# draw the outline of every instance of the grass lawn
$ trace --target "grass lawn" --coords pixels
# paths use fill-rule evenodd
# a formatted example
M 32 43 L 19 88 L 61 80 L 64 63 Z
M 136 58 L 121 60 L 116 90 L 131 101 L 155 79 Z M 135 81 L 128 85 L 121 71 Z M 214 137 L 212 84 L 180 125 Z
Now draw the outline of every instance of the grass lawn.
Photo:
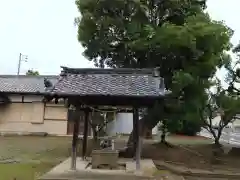
M 63 137 L 36 137 L 21 136 L 17 137 L 0 137 L 0 180 L 35 180 L 40 175 L 48 171 L 53 167 L 58 164 L 65 159 L 70 155 L 71 142 L 71 138 Z
M 35 180 L 38 176 L 52 168 L 55 164 L 56 163 L 19 163 L 17 164 L 0 164 L 0 171 L 1 177 L 0 179 L 7 180 Z
M 0 137 L 0 180 L 36 180 L 38 177 L 69 157 L 71 152 L 71 137 L 42 137 L 26 136 L 4 137 Z M 151 140 L 144 141 L 142 155 L 147 158 L 151 158 L 155 160 L 163 160 L 182 163 L 197 166 L 202 165 L 198 162 L 204 162 L 205 158 L 196 156 L 193 152 L 187 151 L 183 148 L 176 147 L 172 148 L 165 147 L 155 141 Z M 201 153 L 205 153 L 207 145 L 208 147 L 213 141 L 205 138 L 197 137 L 171 136 L 167 136 L 167 141 L 172 144 L 179 145 L 190 148 L 197 147 L 197 149 L 193 148 L 194 151 L 198 151 L 200 147 Z M 118 140 L 120 142 L 128 140 L 123 138 Z M 208 164 L 202 164 L 203 168 Z

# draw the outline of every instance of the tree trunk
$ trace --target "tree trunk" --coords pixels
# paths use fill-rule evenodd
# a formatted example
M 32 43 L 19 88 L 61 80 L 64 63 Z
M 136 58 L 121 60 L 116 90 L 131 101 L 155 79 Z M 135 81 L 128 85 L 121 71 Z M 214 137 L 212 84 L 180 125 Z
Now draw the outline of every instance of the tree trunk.
M 98 137 L 98 135 L 96 134 L 98 134 L 95 128 L 93 130 L 93 137 L 94 141 L 97 141 Z
M 98 131 L 96 130 L 97 129 L 92 127 L 93 133 L 93 148 L 95 149 L 99 149 L 100 147 L 100 143 L 98 139 Z
M 161 143 L 166 143 L 166 137 L 165 139 L 166 135 L 165 132 L 166 131 L 162 132 L 161 139 Z
M 152 129 L 146 128 L 148 127 L 143 127 L 143 131 L 142 136 L 143 137 L 146 139 L 152 139 L 153 138 L 152 133 Z
M 216 146 L 220 146 L 220 144 L 219 139 L 221 139 L 217 137 L 214 139 L 214 143 Z
M 161 127 L 162 131 L 161 138 L 161 143 L 167 144 L 165 143 L 167 143 L 166 140 L 166 120 L 163 120 L 162 123 L 162 129 Z
M 159 121 L 154 121 L 156 122 L 152 121 L 150 122 L 143 118 L 139 120 L 139 132 L 140 136 L 144 137 L 145 138 L 150 136 L 148 136 L 149 131 L 153 131 L 151 130 L 156 126 Z M 131 156 L 133 156 L 133 131 L 132 131 L 129 137 L 127 144 L 127 154 L 129 154 L 129 155 L 126 156 L 130 156 L 131 153 Z
M 214 140 L 215 143 L 214 144 L 212 152 L 213 156 L 212 157 L 212 163 L 214 164 L 218 164 L 222 162 L 220 161 L 219 158 L 220 157 L 224 154 L 224 151 L 219 141 L 220 140 L 220 136 L 218 135 Z
M 216 146 L 220 145 L 219 139 L 220 140 L 221 133 L 219 133 L 219 129 L 217 133 L 215 132 L 213 128 L 209 128 L 210 131 L 209 131 L 212 135 L 214 139 L 214 143 Z
M 216 133 L 214 130 L 215 129 L 210 129 L 210 131 L 214 138 L 214 144 L 217 146 L 215 147 L 220 147 L 221 146 L 220 141 L 220 136 L 221 138 L 223 128 L 219 128 Z

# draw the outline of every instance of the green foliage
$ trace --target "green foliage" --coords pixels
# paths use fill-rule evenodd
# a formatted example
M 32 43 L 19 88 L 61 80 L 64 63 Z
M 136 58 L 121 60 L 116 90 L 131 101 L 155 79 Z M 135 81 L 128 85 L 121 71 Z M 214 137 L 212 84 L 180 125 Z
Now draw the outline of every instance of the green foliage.
M 226 64 L 225 68 L 228 70 L 227 76 L 225 77 L 225 81 L 228 85 L 228 92 L 232 94 L 240 95 L 240 90 L 237 86 L 239 85 L 240 81 L 240 66 L 239 68 L 240 60 L 240 42 L 235 48 L 234 46 L 233 53 L 235 53 L 236 54 L 238 58 L 236 62 L 234 63 L 231 62 L 231 63 Z
M 168 131 L 171 133 L 176 134 L 180 134 L 190 136 L 194 136 L 199 132 L 201 131 L 201 127 L 202 127 L 200 122 L 194 119 L 190 120 L 180 120 L 176 122 L 170 121 L 170 123 L 168 125 Z
M 225 52 L 231 49 L 230 39 L 233 32 L 223 22 L 213 21 L 205 11 L 206 5 L 205 0 L 201 1 L 193 0 L 188 1 L 184 0 L 177 1 L 173 0 L 164 1 L 144 0 L 87 0 L 89 1 L 76 0 L 76 4 L 81 14 L 81 18 L 76 18 L 75 21 L 78 27 L 78 39 L 85 49 L 84 54 L 89 60 L 94 62 L 96 66 L 103 67 L 107 66 L 112 67 L 151 68 L 158 66 L 160 67 L 160 74 L 165 80 L 166 88 L 172 90 L 171 103 L 164 101 L 165 105 L 160 105 L 158 108 L 148 109 L 148 113 L 158 114 L 156 115 L 148 115 L 145 122 L 150 123 L 149 127 L 154 127 L 159 120 L 168 119 L 174 120 L 180 119 L 187 124 L 199 118 L 199 106 L 202 101 L 201 97 L 205 94 L 205 89 L 209 88 L 211 84 L 209 81 L 215 74 L 217 69 L 230 62 L 230 60 Z M 195 118 L 187 121 L 193 113 Z M 156 113 L 152 112 L 156 109 Z M 175 104 L 179 105 L 176 108 Z
M 222 132 L 223 129 L 230 123 L 234 122 L 239 117 L 235 116 L 240 113 L 240 97 L 234 93 L 229 93 L 227 90 L 223 89 L 221 85 L 219 80 L 217 80 L 214 89 L 216 90 L 213 92 L 208 91 L 208 100 L 202 105 L 201 114 L 201 120 L 203 124 L 203 127 L 207 129 L 213 136 L 216 144 L 219 144 L 219 140 L 221 136 Z M 220 120 L 218 126 L 214 127 L 213 120 L 216 116 L 220 116 Z
M 31 76 L 36 76 L 40 75 L 38 71 L 30 70 L 29 69 L 26 73 L 26 75 Z
M 229 122 L 233 122 L 235 119 L 236 114 L 240 113 L 240 108 L 239 110 L 240 104 L 240 99 L 238 96 L 226 93 L 227 92 L 220 92 L 220 93 L 216 95 L 213 97 L 216 104 L 215 104 L 219 110 L 221 115 L 221 126 L 226 126 Z

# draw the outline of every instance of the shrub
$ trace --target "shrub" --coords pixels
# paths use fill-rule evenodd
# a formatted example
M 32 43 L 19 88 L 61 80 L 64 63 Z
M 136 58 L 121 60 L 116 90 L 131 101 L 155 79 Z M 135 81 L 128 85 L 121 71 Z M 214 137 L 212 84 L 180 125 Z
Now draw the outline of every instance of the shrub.
M 201 125 L 199 121 L 193 120 L 180 120 L 177 122 L 169 122 L 167 126 L 168 132 L 175 134 L 179 134 L 183 135 L 194 136 L 199 132 L 201 131 Z

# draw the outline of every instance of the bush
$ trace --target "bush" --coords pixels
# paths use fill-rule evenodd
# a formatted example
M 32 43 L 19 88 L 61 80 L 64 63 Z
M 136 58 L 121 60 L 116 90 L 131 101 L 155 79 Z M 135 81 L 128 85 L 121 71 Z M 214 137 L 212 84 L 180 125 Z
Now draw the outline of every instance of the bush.
M 194 136 L 199 132 L 201 131 L 201 126 L 200 122 L 193 120 L 180 120 L 177 122 L 169 122 L 167 127 L 168 131 L 169 132 L 175 134 L 179 134 L 183 135 Z
M 189 121 L 185 120 L 184 122 L 183 120 L 183 125 L 181 131 L 180 129 L 179 134 L 182 134 L 190 136 L 194 136 L 199 132 L 201 131 L 201 124 L 197 121 Z

